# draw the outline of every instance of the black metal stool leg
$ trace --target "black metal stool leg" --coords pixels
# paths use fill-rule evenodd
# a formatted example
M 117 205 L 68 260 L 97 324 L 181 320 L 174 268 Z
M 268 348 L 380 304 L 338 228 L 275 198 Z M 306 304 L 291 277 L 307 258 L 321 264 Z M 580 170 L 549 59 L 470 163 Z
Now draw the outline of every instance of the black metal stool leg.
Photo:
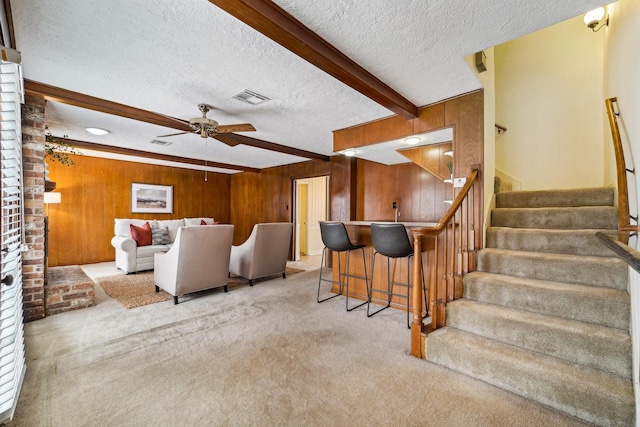
M 323 279 L 322 276 L 322 272 L 324 264 L 325 258 L 325 253 L 327 249 L 326 246 L 323 250 L 321 260 L 320 276 L 319 278 L 317 296 L 317 302 L 320 303 L 336 297 L 340 295 L 340 293 L 332 295 L 332 296 L 322 299 L 320 299 L 320 290 L 321 284 L 324 280 L 325 281 L 333 283 L 335 282 L 332 280 Z
M 349 287 L 350 269 L 349 271 L 350 265 L 350 259 L 351 249 L 347 253 L 347 259 L 346 272 L 345 274 L 346 278 L 345 282 L 346 284 L 345 289 L 346 287 L 346 311 L 349 312 L 357 308 L 362 306 L 367 303 L 368 299 L 361 303 L 350 308 L 348 303 L 349 297 Z M 362 247 L 363 262 L 365 274 L 365 282 L 367 282 L 366 267 L 366 262 L 364 256 L 364 250 Z
M 372 259 L 372 264 L 371 283 L 369 293 L 368 303 L 367 310 L 367 317 L 370 317 L 384 310 L 390 306 L 391 298 L 391 290 L 389 278 L 389 258 L 387 257 L 388 264 L 387 277 L 388 278 L 387 283 L 387 290 L 388 304 L 372 313 L 370 313 L 370 304 L 374 290 L 373 289 L 373 285 L 375 262 L 375 258 L 378 252 L 374 252 Z M 381 293 L 386 293 L 383 291 L 375 291 Z

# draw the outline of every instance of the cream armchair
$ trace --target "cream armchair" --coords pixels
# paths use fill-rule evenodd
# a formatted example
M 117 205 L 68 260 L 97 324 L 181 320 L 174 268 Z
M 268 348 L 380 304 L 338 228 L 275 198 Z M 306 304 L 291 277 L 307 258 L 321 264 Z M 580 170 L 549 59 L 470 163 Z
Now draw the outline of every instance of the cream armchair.
M 167 252 L 154 254 L 154 280 L 156 293 L 161 288 L 174 297 L 174 304 L 178 304 L 178 296 L 184 294 L 223 286 L 226 293 L 228 278 L 228 269 L 233 236 L 234 225 L 212 225 L 198 226 L 184 226 L 179 228 L 173 245 Z
M 283 278 L 286 278 L 285 270 L 292 236 L 292 223 L 282 223 L 267 223 L 255 224 L 251 234 L 245 242 L 238 246 L 233 246 L 231 250 L 231 258 L 229 266 L 229 272 L 248 279 L 251 287 L 254 279 L 281 273 Z

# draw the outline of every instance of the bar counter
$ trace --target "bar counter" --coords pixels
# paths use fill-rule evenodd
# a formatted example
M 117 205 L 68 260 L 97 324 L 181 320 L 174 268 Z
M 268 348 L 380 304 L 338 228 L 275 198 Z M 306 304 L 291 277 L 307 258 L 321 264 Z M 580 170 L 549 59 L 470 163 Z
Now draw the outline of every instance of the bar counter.
M 386 257 L 378 254 L 375 261 L 375 275 L 371 282 L 371 270 L 373 255 L 375 250 L 372 244 L 370 227 L 372 223 L 394 223 L 394 221 L 344 221 L 349 236 L 353 244 L 364 244 L 365 259 L 367 274 L 374 290 L 372 297 L 372 303 L 386 305 L 386 295 L 374 291 L 378 289 L 387 291 L 387 262 Z M 409 281 L 407 275 L 407 258 L 391 259 L 390 263 L 392 282 L 405 283 Z M 362 300 L 367 300 L 367 288 L 364 280 L 350 278 L 350 296 Z M 351 251 L 350 273 L 359 276 L 364 277 L 361 251 Z M 398 221 L 397 223 L 404 225 L 407 231 L 410 240 L 412 243 L 411 228 L 435 227 L 438 223 L 430 222 L 404 222 Z M 392 297 L 392 306 L 399 309 L 406 310 L 406 298 L 398 297 Z M 338 264 L 337 253 L 333 253 L 333 279 L 338 281 L 338 273 L 337 268 Z M 402 295 L 407 295 L 407 288 L 396 285 L 392 292 Z M 344 270 L 346 264 L 346 252 L 341 255 L 341 266 Z M 426 263 L 426 253 L 423 251 L 423 263 Z M 338 287 L 334 284 L 333 291 L 338 293 Z

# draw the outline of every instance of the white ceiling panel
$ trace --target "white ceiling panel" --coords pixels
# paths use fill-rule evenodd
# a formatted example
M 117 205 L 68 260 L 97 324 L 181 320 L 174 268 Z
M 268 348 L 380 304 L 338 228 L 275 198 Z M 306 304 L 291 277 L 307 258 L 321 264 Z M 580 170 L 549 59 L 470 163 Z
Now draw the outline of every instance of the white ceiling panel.
M 216 108 L 207 115 L 222 124 L 252 123 L 257 129 L 246 136 L 325 155 L 333 155 L 332 131 L 389 116 L 391 112 L 267 38 L 206 0 L 165 0 L 154 2 L 143 0 L 58 0 L 54 1 L 22 0 L 11 2 L 17 45 L 22 54 L 25 78 L 104 99 L 186 120 L 200 115 L 197 105 L 204 102 Z M 464 93 L 481 87 L 464 60 L 464 56 L 583 13 L 600 4 L 595 0 L 539 1 L 484 0 L 480 1 L 369 0 L 364 2 L 276 0 L 277 4 L 418 107 Z M 54 135 L 91 142 L 259 168 L 299 162 L 307 159 L 241 145 L 232 148 L 212 139 L 206 141 L 194 135 L 170 137 L 171 145 L 163 148 L 149 143 L 159 135 L 177 131 L 51 102 L 47 110 L 47 123 Z M 257 107 L 230 98 L 245 88 L 271 98 Z M 98 139 L 82 130 L 89 125 L 110 129 L 111 134 Z

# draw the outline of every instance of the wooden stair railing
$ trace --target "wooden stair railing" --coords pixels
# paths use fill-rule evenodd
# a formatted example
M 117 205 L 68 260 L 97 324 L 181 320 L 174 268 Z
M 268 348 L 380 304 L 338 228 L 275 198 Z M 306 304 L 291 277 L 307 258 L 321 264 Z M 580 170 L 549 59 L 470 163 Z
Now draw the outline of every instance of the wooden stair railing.
M 606 100 L 607 113 L 612 135 L 616 165 L 618 202 L 619 227 L 619 231 L 624 232 L 634 232 L 638 231 L 638 224 L 631 224 L 631 218 L 637 223 L 637 217 L 630 216 L 627 176 L 627 172 L 635 174 L 635 168 L 631 169 L 627 168 L 617 119 L 619 112 L 615 112 L 613 104 L 617 104 L 617 96 Z
M 444 326 L 446 319 L 446 303 L 462 297 L 462 278 L 464 274 L 475 270 L 475 254 L 481 243 L 481 188 L 478 183 L 479 171 L 475 168 L 467 178 L 465 184 L 458 193 L 453 202 L 436 226 L 411 229 L 414 246 L 414 261 L 411 274 L 413 306 L 412 310 L 411 341 L 411 352 L 414 357 L 424 358 L 424 336 L 428 331 L 423 323 L 422 290 L 422 256 L 425 251 L 427 269 L 425 275 L 428 292 L 428 312 L 431 316 L 430 331 Z

